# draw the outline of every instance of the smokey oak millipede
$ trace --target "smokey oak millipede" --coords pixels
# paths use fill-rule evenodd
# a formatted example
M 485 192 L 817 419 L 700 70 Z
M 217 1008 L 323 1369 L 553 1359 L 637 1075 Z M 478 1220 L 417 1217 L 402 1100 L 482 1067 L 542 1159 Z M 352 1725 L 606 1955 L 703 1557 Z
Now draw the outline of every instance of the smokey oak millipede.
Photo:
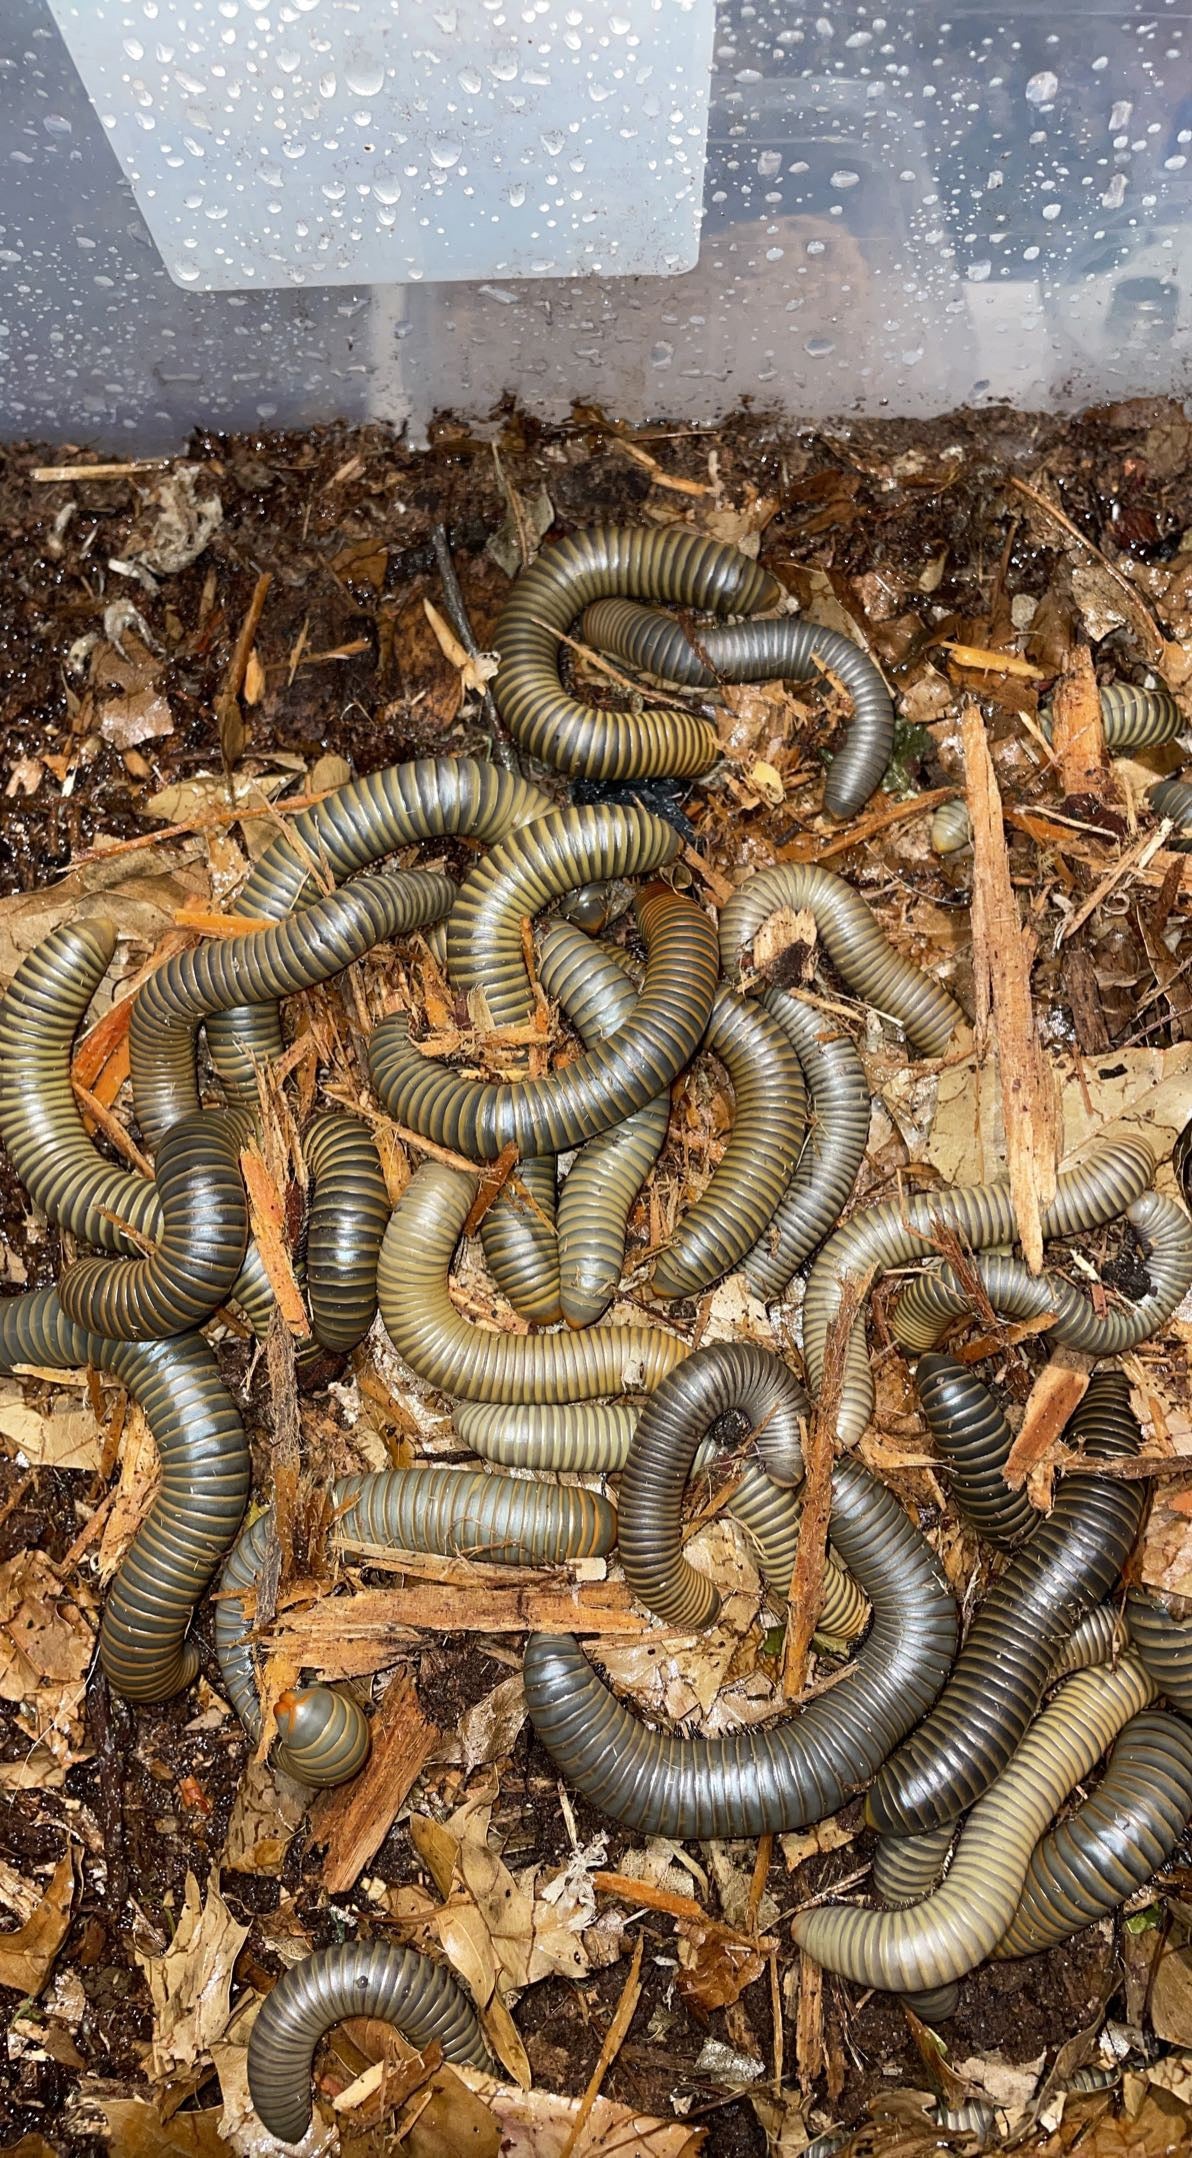
M 303 2140 L 312 2117 L 311 2074 L 314 2054 L 321 2038 L 339 2022 L 362 2015 L 393 2023 L 410 2044 L 420 2051 L 437 2042 L 445 2060 L 497 2072 L 475 2010 L 462 1987 L 447 1969 L 414 1949 L 354 1941 L 317 1951 L 285 1972 L 263 2001 L 248 2040 L 247 2071 L 252 2104 L 270 2134 L 291 2145 Z
M 198 1670 L 198 1654 L 185 1637 L 192 1612 L 239 1527 L 251 1482 L 249 1449 L 240 1415 L 208 1345 L 196 1334 L 147 1343 L 116 1343 L 72 1325 L 54 1289 L 0 1299 L 0 1372 L 28 1363 L 61 1370 L 92 1365 L 115 1376 L 143 1410 L 161 1460 L 161 1483 L 106 1596 L 100 1632 L 100 1661 L 112 1687 L 131 1701 L 160 1701 L 189 1685 Z
M 967 1974 L 992 1953 L 1013 1919 L 1032 1856 L 1055 1811 L 1106 1751 L 1128 1720 L 1152 1702 L 1156 1691 L 1135 1656 L 1125 1656 L 1116 1668 L 1103 1666 L 1071 1676 L 1039 1715 L 1010 1762 L 964 1822 L 949 1871 L 936 1892 L 904 1910 L 880 1911 L 838 1905 L 797 1912 L 792 1923 L 795 1941 L 813 1960 L 860 1985 L 903 1993 L 943 1986 Z
M 623 1120 L 667 1088 L 695 1053 L 711 1012 L 717 975 L 715 931 L 701 909 L 663 885 L 649 885 L 638 896 L 634 908 L 648 950 L 643 985 L 630 1019 L 617 1033 L 551 1073 L 511 1084 L 471 1080 L 421 1055 L 411 1040 L 407 1017 L 395 1013 L 374 1030 L 367 1047 L 370 1075 L 381 1102 L 394 1118 L 436 1144 L 478 1161 L 495 1160 L 511 1142 L 523 1156 L 558 1154 Z
M 1142 1483 L 1073 1472 L 1063 1477 L 1051 1512 L 1011 1560 L 976 1613 L 955 1668 L 931 1714 L 882 1768 L 866 1800 L 867 1821 L 884 1832 L 906 1833 L 942 1825 L 975 1804 L 1006 1767 L 1022 1741 L 1044 1691 L 1054 1658 L 1075 1623 L 1113 1590 L 1139 1532 L 1148 1494 Z M 1141 1431 L 1130 1405 L 1130 1383 L 1122 1372 L 1095 1373 L 1067 1428 L 1071 1443 L 1083 1446 L 1090 1463 L 1130 1458 L 1141 1446 Z
M 597 525 L 547 545 L 515 582 L 493 633 L 501 664 L 492 685 L 501 718 L 521 749 L 558 770 L 595 781 L 697 774 L 714 764 L 721 746 L 711 721 L 682 709 L 613 711 L 587 706 L 563 690 L 559 674 L 560 639 L 591 602 L 618 594 L 724 614 L 752 614 L 781 603 L 786 594 L 778 582 L 738 549 L 680 527 L 620 527 Z
M 792 615 L 701 629 L 697 649 L 679 620 L 624 599 L 612 598 L 591 604 L 582 618 L 580 638 L 615 657 L 662 680 L 693 688 L 715 688 L 721 683 L 822 679 L 823 668 L 844 684 L 854 704 L 853 718 L 841 749 L 831 758 L 824 788 L 824 809 L 838 820 L 856 816 L 880 783 L 890 761 L 894 735 L 894 705 L 879 666 L 858 644 L 836 631 Z
M 487 1330 L 468 1322 L 452 1303 L 449 1292 L 450 1263 L 476 1196 L 478 1180 L 431 1161 L 416 1170 L 393 1212 L 378 1262 L 378 1299 L 382 1319 L 394 1349 L 419 1377 L 449 1395 L 465 1401 L 563 1403 L 651 1390 L 688 1352 L 686 1341 L 661 1329 L 609 1324 L 572 1332 L 530 1336 Z
M 649 1730 L 607 1687 L 572 1636 L 534 1635 L 527 1644 L 524 1665 L 527 1705 L 536 1732 L 564 1779 L 598 1810 L 637 1832 L 685 1838 L 738 1837 L 784 1832 L 830 1816 L 871 1775 L 935 1699 L 950 1667 L 956 1639 L 956 1606 L 933 1551 L 890 1491 L 856 1462 L 840 1461 L 833 1472 L 831 1534 L 840 1559 L 872 1604 L 873 1618 L 848 1680 L 775 1724 L 707 1739 Z
M 933 1352 L 919 1357 L 914 1378 L 920 1402 L 936 1450 L 945 1465 L 947 1486 L 960 1512 L 983 1539 L 997 1548 L 1010 1548 L 1027 1539 L 1041 1519 L 1025 1489 L 1013 1490 L 1002 1474 L 1014 1440 L 995 1393 L 969 1365 L 943 1353 Z
M 803 1314 L 805 1364 L 812 1395 L 820 1391 L 828 1333 L 839 1311 L 847 1280 L 864 1288 L 877 1272 L 930 1257 L 937 1248 L 939 1229 L 950 1229 L 975 1251 L 1012 1242 L 1017 1232 L 1009 1182 L 981 1185 L 943 1186 L 858 1209 L 822 1246 L 808 1277 Z M 1156 1150 L 1140 1132 L 1128 1131 L 1092 1143 L 1080 1160 L 1059 1172 L 1054 1199 L 1042 1210 L 1043 1234 L 1051 1240 L 1109 1223 L 1140 1197 L 1154 1175 Z M 855 1445 L 873 1416 L 874 1392 L 862 1308 L 853 1319 L 844 1348 L 844 1377 L 837 1427 L 842 1444 Z

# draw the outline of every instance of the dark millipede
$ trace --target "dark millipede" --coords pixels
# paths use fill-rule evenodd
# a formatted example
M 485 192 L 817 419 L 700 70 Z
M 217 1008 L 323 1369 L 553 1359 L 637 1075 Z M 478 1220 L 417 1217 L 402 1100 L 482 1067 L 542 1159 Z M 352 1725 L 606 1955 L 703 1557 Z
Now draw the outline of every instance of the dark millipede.
M 1056 1652 L 1076 1622 L 1112 1591 L 1139 1532 L 1146 1501 L 1145 1484 L 1076 1473 L 1064 1476 L 1051 1512 L 997 1580 L 975 1616 L 955 1668 L 933 1712 L 881 1769 L 866 1801 L 867 1819 L 882 1831 L 904 1833 L 940 1826 L 971 1806 L 1010 1762 L 1040 1701 Z M 1126 1376 L 1113 1370 L 1094 1375 L 1067 1428 L 1071 1443 L 1083 1446 L 1090 1463 L 1130 1458 L 1142 1442 Z
M 710 1016 L 716 985 L 716 945 L 714 928 L 699 908 L 664 885 L 647 886 L 634 907 L 648 951 L 642 989 L 629 1020 L 615 1034 L 545 1075 L 513 1083 L 473 1081 L 421 1055 L 411 1040 L 406 1016 L 396 1013 L 373 1031 L 368 1044 L 369 1074 L 388 1113 L 426 1138 L 475 1160 L 495 1160 L 510 1142 L 524 1155 L 558 1154 L 585 1141 L 641 1108 L 671 1084 L 695 1053 Z
M 878 786 L 889 764 L 894 735 L 894 706 L 879 667 L 862 648 L 838 632 L 791 615 L 701 630 L 697 650 L 679 620 L 623 599 L 607 599 L 587 608 L 580 627 L 583 640 L 660 679 L 689 687 L 714 688 L 720 683 L 806 679 L 826 667 L 844 684 L 854 702 L 854 719 L 841 749 L 831 760 L 824 790 L 824 807 L 840 820 L 857 814 Z
M 247 2067 L 251 2100 L 264 2126 L 283 2142 L 300 2143 L 312 2119 L 311 2072 L 316 2045 L 330 2029 L 348 2018 L 366 2016 L 393 2023 L 418 2051 L 437 2041 L 445 2059 L 496 2072 L 474 2007 L 450 1971 L 413 1949 L 374 1943 L 351 1942 L 317 1951 L 285 1972 L 264 2000 L 249 2037 Z
M 29 1363 L 62 1370 L 90 1365 L 113 1373 L 143 1409 L 161 1461 L 161 1482 L 149 1512 L 122 1563 L 105 1602 L 100 1637 L 100 1661 L 114 1689 L 133 1701 L 159 1701 L 188 1685 L 196 1674 L 199 1659 L 185 1637 L 192 1611 L 239 1528 L 251 1483 L 249 1449 L 240 1416 L 208 1344 L 195 1334 L 160 1342 L 117 1343 L 83 1331 L 66 1317 L 55 1289 L 0 1299 L 0 1371 Z
M 782 603 L 784 588 L 736 548 L 681 528 L 595 526 L 548 545 L 515 582 L 496 626 L 495 643 L 502 661 L 492 686 L 501 717 L 519 745 L 531 756 L 573 776 L 602 781 L 706 771 L 720 753 L 716 729 L 709 720 L 682 710 L 609 711 L 586 706 L 563 690 L 559 675 L 560 638 L 592 601 L 617 594 L 724 614 L 751 614 Z

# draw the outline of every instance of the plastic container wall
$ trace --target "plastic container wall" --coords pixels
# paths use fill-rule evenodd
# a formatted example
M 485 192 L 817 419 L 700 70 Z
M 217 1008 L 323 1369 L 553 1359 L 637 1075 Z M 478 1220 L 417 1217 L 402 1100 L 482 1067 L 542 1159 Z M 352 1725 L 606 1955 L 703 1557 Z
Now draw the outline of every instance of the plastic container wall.
M 988 399 L 1044 408 L 1183 388 L 1192 303 L 1192 18 L 1188 6 L 890 6 L 795 10 L 780 0 L 722 0 L 718 13 L 699 264 L 677 277 L 579 277 L 196 294 L 170 279 L 44 0 L 11 0 L 0 12 L 2 417 L 6 434 L 148 450 L 177 446 L 193 426 L 253 428 L 379 418 L 420 428 L 441 407 L 481 416 L 506 392 L 551 417 L 586 399 L 627 418 L 711 419 L 746 397 L 801 419 L 879 411 L 915 415 Z M 151 39 L 159 0 L 132 0 L 125 10 Z M 251 0 L 219 0 L 231 29 Z

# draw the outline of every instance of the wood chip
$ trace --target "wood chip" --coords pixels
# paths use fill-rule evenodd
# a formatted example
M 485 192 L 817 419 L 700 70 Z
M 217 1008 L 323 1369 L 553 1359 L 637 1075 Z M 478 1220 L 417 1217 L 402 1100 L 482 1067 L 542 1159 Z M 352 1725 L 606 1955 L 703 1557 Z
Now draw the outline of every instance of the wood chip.
M 996 1036 L 1007 1159 L 1018 1233 L 1028 1265 L 1035 1272 L 1041 1271 L 1043 1255 L 1041 1209 L 1055 1191 L 1057 1111 L 1053 1081 L 1035 1031 L 1029 979 L 1036 941 L 1020 922 L 1010 871 L 999 790 L 979 705 L 969 698 L 962 708 L 961 725 L 967 799 L 973 831 L 972 937 L 979 1061 L 984 1062 Z
M 1046 671 L 1018 654 L 979 647 L 942 639 L 942 647 L 950 652 L 958 666 L 974 671 L 991 672 L 1027 680 L 1041 680 L 1046 678 Z
M 1088 646 L 1080 640 L 1073 647 L 1067 669 L 1057 684 L 1052 699 L 1052 743 L 1064 792 L 1072 796 L 1088 793 L 1099 795 L 1104 791 L 1108 766 L 1100 699 Z
M 292 1332 L 305 1338 L 310 1336 L 310 1324 L 295 1276 L 286 1238 L 284 1209 L 280 1193 L 267 1167 L 257 1142 L 253 1141 L 241 1150 L 240 1161 L 248 1199 L 252 1233 L 257 1243 L 262 1262 L 286 1324 Z
M 320 1875 L 328 1894 L 342 1894 L 354 1885 L 364 1867 L 373 1858 L 441 1734 L 424 1716 L 409 1672 L 400 1669 L 389 1683 L 370 1725 L 371 1751 L 362 1772 L 345 1786 L 322 1794 L 312 1812 L 313 1839 L 327 1844 Z
M 905 801 L 889 802 L 867 813 L 843 831 L 826 837 L 806 833 L 776 849 L 777 861 L 824 861 L 860 845 L 888 829 L 929 813 L 946 800 L 953 798 L 955 790 L 945 786 L 918 794 Z
M 1013 1489 L 1020 1489 L 1031 1471 L 1057 1439 L 1086 1391 L 1092 1360 L 1072 1351 L 1058 1350 L 1034 1379 L 1020 1428 L 1004 1466 L 1004 1480 Z
M 591 1583 L 559 1587 L 531 1586 L 519 1578 L 499 1587 L 479 1586 L 462 1595 L 460 1585 L 426 1582 L 358 1591 L 349 1599 L 327 1599 L 300 1615 L 284 1614 L 273 1634 L 275 1649 L 300 1666 L 316 1666 L 330 1678 L 360 1676 L 386 1667 L 409 1638 L 426 1632 L 467 1633 L 574 1632 L 583 1635 L 641 1635 L 648 1630 L 647 1622 L 635 1607 L 623 1583 Z

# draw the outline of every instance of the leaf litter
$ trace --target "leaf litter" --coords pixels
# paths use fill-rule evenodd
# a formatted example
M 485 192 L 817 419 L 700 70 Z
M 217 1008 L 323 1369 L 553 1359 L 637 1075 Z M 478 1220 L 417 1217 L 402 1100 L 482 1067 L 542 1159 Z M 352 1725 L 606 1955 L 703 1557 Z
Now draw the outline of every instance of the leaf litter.
M 197 934 L 214 934 L 241 878 L 303 800 L 401 756 L 484 748 L 492 628 L 505 591 L 557 519 L 683 520 L 762 555 L 812 616 L 866 644 L 892 683 L 901 720 L 893 785 L 842 833 L 818 814 L 823 752 L 848 710 L 832 681 L 732 689 L 719 715 L 727 758 L 695 803 L 694 876 L 720 898 L 743 866 L 822 859 L 858 883 L 897 943 L 937 969 L 990 1026 L 938 1068 L 911 1065 L 822 965 L 809 920 L 774 918 L 761 955 L 855 1031 L 876 1099 L 863 1196 L 909 1170 L 975 1179 L 1009 1165 L 1026 1240 L 1056 1161 L 1106 1121 L 1145 1125 L 1171 1142 L 1192 1112 L 1192 993 L 1186 864 L 1152 842 L 1141 796 L 1179 749 L 1105 761 L 1095 684 L 1153 666 L 1181 696 L 1192 677 L 1191 495 L 1183 415 L 1153 402 L 995 432 L 970 414 L 907 431 L 864 424 L 781 443 L 752 419 L 708 433 L 636 436 L 587 410 L 553 432 L 505 415 L 495 449 L 444 420 L 419 458 L 378 430 L 193 444 L 187 461 L 36 480 L 28 451 L 3 452 L 8 640 L 23 700 L 6 711 L 0 977 L 69 914 L 109 916 L 120 942 L 75 1071 L 97 1130 L 135 1163 L 120 1003 L 145 967 Z M 866 1878 L 870 1847 L 858 1805 L 778 1845 L 637 1846 L 566 1794 L 528 1733 L 517 1659 L 527 1625 L 573 1626 L 642 1712 L 714 1734 L 775 1714 L 805 1663 L 812 1686 L 834 1671 L 771 1607 L 715 1477 L 692 1488 L 690 1555 L 722 1588 L 721 1622 L 698 1640 L 672 1635 L 635 1609 L 616 1568 L 503 1580 L 497 1568 L 348 1554 L 331 1568 L 305 1545 L 309 1487 L 345 1470 L 456 1450 L 444 1406 L 371 1340 L 329 1390 L 294 1393 L 278 1488 L 289 1527 L 261 1639 L 267 1691 L 310 1662 L 373 1697 L 372 1781 L 316 1801 L 254 1761 L 226 1705 L 211 1689 L 134 1717 L 107 1703 L 93 1663 L 98 1601 L 152 1496 L 157 1463 L 142 1420 L 114 1390 L 31 1375 L 0 1385 L 0 1676 L 7 1966 L 38 1996 L 14 2021 L 16 2086 L 0 2103 L 8 2148 L 79 2150 L 277 2153 L 250 2112 L 243 2061 L 250 2019 L 277 1966 L 357 1927 L 436 1946 L 473 1990 L 509 2079 L 500 2084 L 417 2057 L 377 2026 L 350 2026 L 323 2049 L 310 2151 L 516 2152 L 792 2153 L 833 2124 L 873 2158 L 938 2147 L 924 2109 L 946 2090 L 985 2093 L 1026 2152 L 1187 2148 L 1189 1948 L 1178 1872 L 1144 1896 L 1122 1939 L 1126 1980 L 1115 1996 L 1106 1928 L 1051 1956 L 967 1981 L 950 2055 L 923 2053 L 898 2008 L 800 1970 L 785 1924 L 797 1903 Z M 366 1104 L 353 1038 L 362 1010 L 381 1011 L 385 973 L 366 962 L 349 992 L 300 1000 L 307 1040 L 267 1115 L 254 1203 L 284 1296 L 294 1171 L 286 1130 L 309 1113 L 315 1049 L 335 1098 Z M 1139 1578 L 1192 1596 L 1192 1430 L 1185 1405 L 1192 1309 L 1129 1362 L 1157 1479 Z M 1025 1333 L 996 1342 L 1031 1494 L 1045 1501 L 1081 1370 Z M 723 1142 L 729 1100 L 711 1064 L 685 1090 L 651 1203 L 632 1224 L 638 1252 L 662 1241 Z M 942 1502 L 912 1399 L 887 1353 L 865 1456 L 922 1506 Z M 770 1313 L 733 1278 L 700 1302 L 696 1339 L 744 1337 L 797 1354 L 796 1304 Z M 1040 2095 L 1078 2030 L 1091 2049 L 1124 2031 L 1122 2096 Z M 8 1282 L 53 1279 L 59 1244 L 3 1171 Z M 228 1333 L 218 1351 L 245 1400 L 264 1490 L 270 1389 L 293 1384 Z M 931 811 L 969 783 L 978 845 L 942 862 L 927 844 Z M 959 1593 L 980 1584 L 975 1547 L 945 1516 L 934 1534 Z M 482 1322 L 508 1324 L 472 1254 L 459 1271 L 463 1307 Z M 96 603 L 84 569 L 97 541 L 137 592 Z M 1144 497 L 1161 544 L 1122 545 L 1112 506 Z M 470 1047 L 428 961 L 421 984 L 436 1032 Z M 440 570 L 445 529 L 476 634 L 464 641 Z M 409 1139 L 382 1132 L 395 1193 L 410 1174 Z M 822 1563 L 823 1524 L 809 1508 L 800 1586 Z M 37 582 L 44 554 L 71 597 L 57 619 Z M 1103 1271 L 1116 1255 L 1112 1232 L 1086 1258 Z

